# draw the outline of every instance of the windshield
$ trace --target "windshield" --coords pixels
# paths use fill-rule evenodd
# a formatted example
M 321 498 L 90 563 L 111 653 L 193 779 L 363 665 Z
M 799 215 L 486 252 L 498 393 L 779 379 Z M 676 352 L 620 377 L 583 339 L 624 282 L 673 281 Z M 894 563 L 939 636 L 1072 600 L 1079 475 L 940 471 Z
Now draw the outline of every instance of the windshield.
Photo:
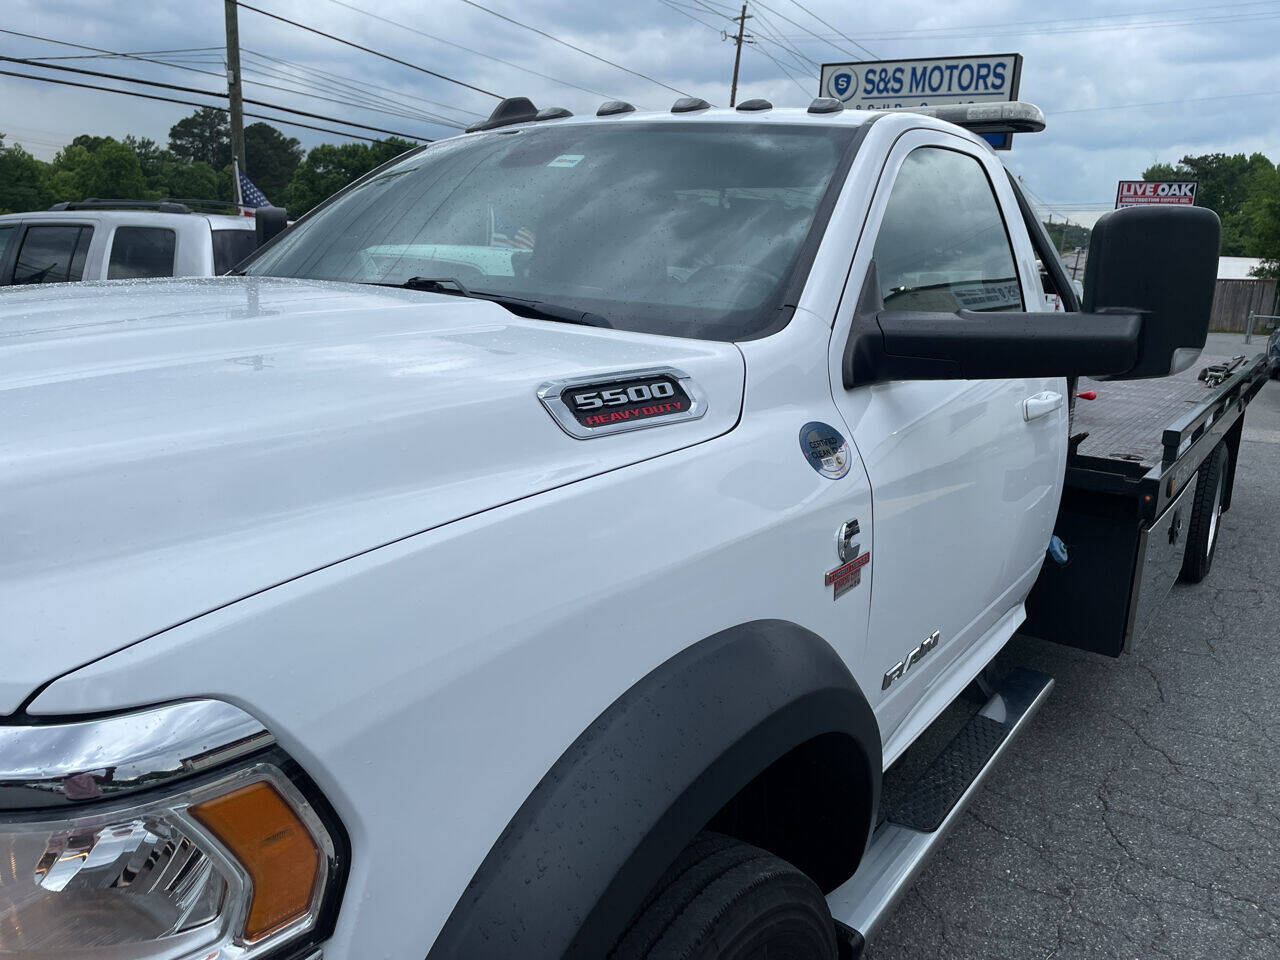
M 544 302 L 596 314 L 617 328 L 708 339 L 745 339 L 782 325 L 785 293 L 818 210 L 854 132 L 852 128 L 767 124 L 624 123 L 522 128 L 441 142 L 409 157 L 346 192 L 292 230 L 246 268 L 249 274 L 400 285 L 415 277 L 456 279 L 474 292 Z

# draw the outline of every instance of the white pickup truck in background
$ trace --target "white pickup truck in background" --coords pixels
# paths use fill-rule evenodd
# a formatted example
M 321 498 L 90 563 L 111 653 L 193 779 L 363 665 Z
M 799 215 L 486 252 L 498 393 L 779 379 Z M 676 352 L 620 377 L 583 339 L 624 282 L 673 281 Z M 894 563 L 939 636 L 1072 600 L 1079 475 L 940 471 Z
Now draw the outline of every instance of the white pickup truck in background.
M 853 114 L 831 99 L 787 111 L 755 99 L 725 111 L 691 99 L 647 115 L 615 100 L 583 119 L 509 99 L 471 132 L 401 156 L 319 206 L 228 277 L 13 290 L 1 299 L 5 543 L 0 562 L 0 955 L 81 960 L 364 960 L 856 957 L 1053 681 L 1027 669 L 996 677 L 988 666 L 1017 630 L 1119 656 L 1176 577 L 1203 577 L 1229 496 L 1245 406 L 1266 378 L 1266 358 L 1218 364 L 1205 381 L 1194 379 L 1214 288 L 1219 222 L 1200 207 L 1117 210 L 1095 227 L 1082 306 L 1033 212 L 979 132 L 1040 130 L 1044 116 L 1027 103 Z M 897 790 L 882 790 L 885 773 L 966 690 L 979 706 L 947 747 Z M 1193 395 L 1173 423 L 1141 392 L 1145 383 Z M 1071 404 L 1082 376 L 1102 377 L 1099 401 Z M 1106 399 L 1111 388 L 1133 388 L 1116 414 Z
M 193 209 L 185 203 L 169 201 L 90 200 L 55 204 L 49 211 L 0 215 L 0 286 L 98 280 L 221 275 L 255 251 L 260 242 L 253 218 Z

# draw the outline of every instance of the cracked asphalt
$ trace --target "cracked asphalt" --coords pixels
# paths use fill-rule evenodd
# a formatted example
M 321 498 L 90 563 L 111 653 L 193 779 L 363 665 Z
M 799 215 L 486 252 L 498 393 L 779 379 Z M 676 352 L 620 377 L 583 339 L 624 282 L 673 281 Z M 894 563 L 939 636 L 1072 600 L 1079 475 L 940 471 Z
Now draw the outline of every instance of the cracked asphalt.
M 1025 664 L 1056 677 L 1052 697 L 997 767 L 956 828 L 867 951 L 870 960 L 997 960 L 1157 957 L 1280 960 L 1280 660 L 1275 656 L 1280 610 L 1280 382 L 1270 382 L 1248 409 L 1232 508 L 1225 514 L 1213 570 L 1200 585 L 1178 585 L 1134 652 L 1116 660 L 1018 636 L 1002 655 L 1007 666 Z M 1241 343 L 1241 338 L 1214 337 L 1214 348 Z

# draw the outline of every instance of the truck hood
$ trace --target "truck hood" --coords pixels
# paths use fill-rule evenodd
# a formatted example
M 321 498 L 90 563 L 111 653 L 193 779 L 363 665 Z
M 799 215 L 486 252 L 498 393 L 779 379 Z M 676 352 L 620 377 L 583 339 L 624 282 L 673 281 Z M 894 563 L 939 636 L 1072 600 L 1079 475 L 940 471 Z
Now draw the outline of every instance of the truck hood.
M 311 571 L 465 516 L 714 437 L 733 428 L 740 414 L 744 377 L 742 354 L 731 344 L 676 339 L 518 318 L 493 303 L 391 288 L 295 280 L 231 277 L 195 280 L 73 284 L 0 293 L 0 507 L 4 549 L 0 553 L 0 661 L 0 715 L 13 712 L 39 684 L 168 627 Z M 707 414 L 700 419 L 578 441 L 563 432 L 536 397 L 542 382 L 668 364 L 689 373 L 707 397 Z

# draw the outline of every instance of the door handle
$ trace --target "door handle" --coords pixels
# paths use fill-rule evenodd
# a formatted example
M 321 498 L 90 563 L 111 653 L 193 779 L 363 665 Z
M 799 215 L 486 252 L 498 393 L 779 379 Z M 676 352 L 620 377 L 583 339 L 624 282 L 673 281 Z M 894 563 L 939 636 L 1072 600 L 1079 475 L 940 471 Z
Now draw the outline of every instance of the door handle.
M 1064 399 L 1062 394 L 1051 391 L 1045 391 L 1026 398 L 1023 402 L 1023 416 L 1025 421 L 1030 421 L 1047 415 L 1060 408 Z

